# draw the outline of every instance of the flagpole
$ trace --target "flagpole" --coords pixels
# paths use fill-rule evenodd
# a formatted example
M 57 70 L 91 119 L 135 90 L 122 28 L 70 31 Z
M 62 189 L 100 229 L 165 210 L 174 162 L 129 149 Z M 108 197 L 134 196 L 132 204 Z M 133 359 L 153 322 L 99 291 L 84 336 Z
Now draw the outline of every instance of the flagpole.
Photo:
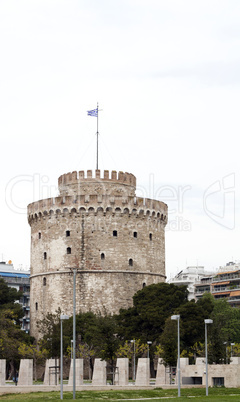
M 98 127 L 98 102 L 97 104 L 97 159 L 96 168 L 98 171 L 98 134 L 99 136 Z

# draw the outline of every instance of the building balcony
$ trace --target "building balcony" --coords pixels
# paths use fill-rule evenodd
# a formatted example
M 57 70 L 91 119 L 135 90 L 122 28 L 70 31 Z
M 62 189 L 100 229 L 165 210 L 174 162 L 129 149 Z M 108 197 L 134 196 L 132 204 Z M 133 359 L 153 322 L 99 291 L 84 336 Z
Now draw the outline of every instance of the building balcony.
M 202 289 L 196 288 L 195 292 L 195 296 L 196 295 L 202 294 L 201 295 L 205 293 L 206 292 L 210 292 L 210 287 Z
M 227 274 L 225 275 L 219 275 L 213 278 L 212 282 L 214 283 L 215 282 L 219 282 L 228 280 L 235 281 L 240 280 L 240 274 Z
M 231 286 L 227 286 L 222 288 L 216 288 L 214 287 L 211 292 L 214 293 L 218 292 L 222 292 L 227 291 L 227 292 L 231 291 L 229 292 L 234 291 L 240 289 L 240 285 L 229 285 Z

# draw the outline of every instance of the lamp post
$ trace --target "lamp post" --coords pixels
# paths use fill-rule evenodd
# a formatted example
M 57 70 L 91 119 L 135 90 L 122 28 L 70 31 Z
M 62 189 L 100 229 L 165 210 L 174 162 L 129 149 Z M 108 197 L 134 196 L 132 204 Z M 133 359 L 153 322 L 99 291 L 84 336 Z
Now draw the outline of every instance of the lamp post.
M 52 353 L 53 355 L 52 350 L 52 338 L 46 338 L 48 339 L 46 340 L 51 342 L 51 360 L 52 358 Z
M 231 343 L 231 357 L 232 359 L 232 355 L 233 353 L 232 354 L 233 348 L 232 348 L 235 344 L 236 343 Z
M 149 350 L 150 346 L 152 343 L 152 341 L 147 341 L 148 346 L 148 350 L 147 353 L 148 351 L 147 356 L 149 359 Z
M 76 280 L 77 268 L 75 268 L 71 269 L 73 270 L 73 399 L 76 399 L 75 395 L 76 385 Z
M 135 383 L 136 372 L 135 359 L 135 340 L 136 339 L 132 340 L 129 342 L 133 343 L 134 350 L 133 351 L 133 379 Z
M 227 350 L 227 342 L 223 342 L 224 345 L 226 345 L 226 365 L 228 363 Z
M 72 362 L 73 354 L 73 340 L 71 340 L 71 360 Z
M 60 378 L 61 384 L 61 399 L 63 399 L 63 332 L 62 321 L 65 320 L 69 319 L 69 317 L 70 316 L 61 314 L 60 316 L 61 330 L 61 341 L 60 348 L 61 364 L 61 380 Z
M 204 320 L 205 324 L 205 352 L 206 368 L 206 396 L 208 396 L 208 359 L 207 342 L 207 324 L 212 324 L 213 322 L 214 321 L 210 319 L 206 319 Z
M 178 355 L 178 369 L 177 367 L 178 375 L 178 397 L 182 396 L 181 395 L 180 384 L 180 315 L 172 315 L 171 318 L 171 320 L 177 320 L 178 324 Z

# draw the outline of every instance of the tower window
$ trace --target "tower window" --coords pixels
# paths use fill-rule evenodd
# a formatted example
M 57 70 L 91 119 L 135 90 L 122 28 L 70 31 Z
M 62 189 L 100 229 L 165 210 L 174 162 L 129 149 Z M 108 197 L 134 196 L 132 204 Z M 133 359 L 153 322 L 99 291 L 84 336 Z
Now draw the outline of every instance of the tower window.
M 137 238 L 137 232 L 133 232 L 133 237 L 136 238 Z
M 66 237 L 70 237 L 70 231 L 68 229 L 66 232 Z
M 150 233 L 149 236 L 149 240 L 152 241 L 152 233 Z
M 146 285 L 146 283 L 143 283 L 142 287 L 144 288 Z
M 46 286 L 46 277 L 44 277 L 43 280 L 43 286 Z
M 71 248 L 69 246 L 67 249 L 67 254 L 71 254 Z
M 44 260 L 48 259 L 47 258 L 47 254 L 48 253 L 44 252 Z
M 38 308 L 38 303 L 36 301 L 35 305 L 35 309 L 37 312 Z
M 129 259 L 129 266 L 133 266 L 133 259 Z
M 38 239 L 41 239 L 41 232 L 39 232 L 38 235 Z
M 113 232 L 113 237 L 117 237 L 117 231 L 115 229 Z
M 103 253 L 101 253 L 101 260 L 104 260 L 105 258 L 105 254 Z

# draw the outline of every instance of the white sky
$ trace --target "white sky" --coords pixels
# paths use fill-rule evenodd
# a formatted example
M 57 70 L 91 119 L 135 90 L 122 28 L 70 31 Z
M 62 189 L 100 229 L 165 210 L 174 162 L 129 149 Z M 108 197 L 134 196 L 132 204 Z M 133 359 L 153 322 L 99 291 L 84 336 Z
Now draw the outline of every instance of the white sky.
M 163 200 L 169 205 L 169 224 L 166 230 L 166 267 L 168 277 L 189 265 L 204 265 L 208 270 L 240 258 L 240 160 L 239 156 L 240 40 L 240 0 L 234 0 L 54 0 L 0 0 L 0 65 L 1 201 L 0 259 L 12 260 L 15 267 L 27 268 L 30 264 L 30 228 L 27 222 L 26 205 L 36 200 L 56 195 L 57 178 L 64 173 L 75 170 L 95 169 L 96 118 L 87 116 L 86 111 L 96 107 L 97 101 L 102 109 L 99 120 L 100 142 L 100 169 L 131 171 L 137 178 L 138 194 Z

